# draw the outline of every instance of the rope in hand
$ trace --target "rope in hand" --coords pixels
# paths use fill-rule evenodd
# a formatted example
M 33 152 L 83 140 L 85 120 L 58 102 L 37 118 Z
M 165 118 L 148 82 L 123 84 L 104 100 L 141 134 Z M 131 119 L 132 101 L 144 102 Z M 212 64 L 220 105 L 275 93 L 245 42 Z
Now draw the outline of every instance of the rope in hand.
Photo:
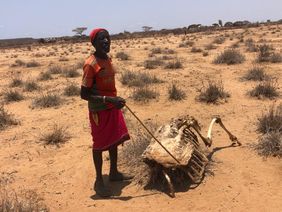
M 131 113 L 139 122 L 144 128 L 151 136 L 167 153 L 179 164 L 181 164 L 179 160 L 174 157 L 162 144 L 151 132 L 143 123 L 130 108 L 125 104 L 125 106 Z

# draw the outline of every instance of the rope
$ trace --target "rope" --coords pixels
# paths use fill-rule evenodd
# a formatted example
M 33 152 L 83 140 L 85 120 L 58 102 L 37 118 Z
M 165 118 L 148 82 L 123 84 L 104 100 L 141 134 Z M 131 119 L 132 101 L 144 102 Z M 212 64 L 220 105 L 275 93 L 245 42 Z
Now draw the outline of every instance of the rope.
M 144 128 L 151 136 L 167 153 L 179 164 L 181 164 L 180 161 L 175 158 L 162 144 L 150 131 L 143 123 L 130 108 L 125 104 L 125 106 L 131 113 L 139 122 Z

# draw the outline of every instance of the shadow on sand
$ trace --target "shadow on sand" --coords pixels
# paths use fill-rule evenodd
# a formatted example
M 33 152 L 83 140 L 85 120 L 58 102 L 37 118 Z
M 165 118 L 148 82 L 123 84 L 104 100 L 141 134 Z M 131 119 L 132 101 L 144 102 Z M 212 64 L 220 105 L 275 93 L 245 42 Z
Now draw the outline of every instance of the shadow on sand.
M 148 196 L 159 194 L 161 192 L 157 192 L 148 194 L 139 195 L 135 196 L 121 196 L 122 192 L 122 189 L 131 184 L 131 181 L 130 181 L 112 182 L 108 180 L 108 176 L 107 175 L 103 175 L 104 182 L 110 187 L 113 194 L 111 197 L 103 198 L 105 197 L 100 197 L 99 195 L 95 194 L 89 197 L 93 200 L 104 200 L 106 199 L 111 200 L 115 199 L 113 200 L 127 201 L 131 199 L 136 198 Z

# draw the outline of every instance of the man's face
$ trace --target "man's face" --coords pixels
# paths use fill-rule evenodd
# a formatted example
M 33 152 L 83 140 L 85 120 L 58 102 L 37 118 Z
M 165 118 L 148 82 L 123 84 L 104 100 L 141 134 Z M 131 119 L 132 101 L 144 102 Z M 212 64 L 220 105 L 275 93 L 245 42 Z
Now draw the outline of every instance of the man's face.
M 96 51 L 106 54 L 109 53 L 110 49 L 110 45 L 111 43 L 109 33 L 106 31 L 100 31 L 97 35 L 95 39 L 95 41 L 94 45 L 96 49 Z

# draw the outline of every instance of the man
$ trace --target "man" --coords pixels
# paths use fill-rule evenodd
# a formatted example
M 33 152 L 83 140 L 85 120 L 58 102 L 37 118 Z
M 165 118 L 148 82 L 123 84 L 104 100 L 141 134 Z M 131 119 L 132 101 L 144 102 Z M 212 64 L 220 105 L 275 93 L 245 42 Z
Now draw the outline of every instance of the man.
M 88 101 L 89 116 L 91 127 L 91 131 L 93 142 L 93 159 L 96 172 L 96 180 L 94 184 L 94 189 L 99 196 L 106 197 L 111 196 L 111 191 L 105 184 L 102 177 L 102 152 L 108 150 L 110 158 L 110 166 L 109 181 L 119 181 L 131 179 L 132 177 L 120 173 L 117 168 L 117 159 L 118 155 L 117 146 L 125 141 L 130 139 L 121 109 L 125 106 L 125 100 L 117 95 L 117 91 L 115 85 L 115 71 L 112 65 L 111 60 L 107 55 L 110 51 L 110 45 L 111 43 L 109 34 L 107 30 L 100 28 L 91 31 L 90 36 L 91 43 L 96 50 L 94 54 L 87 59 L 83 67 L 83 76 L 81 88 L 81 98 Z

